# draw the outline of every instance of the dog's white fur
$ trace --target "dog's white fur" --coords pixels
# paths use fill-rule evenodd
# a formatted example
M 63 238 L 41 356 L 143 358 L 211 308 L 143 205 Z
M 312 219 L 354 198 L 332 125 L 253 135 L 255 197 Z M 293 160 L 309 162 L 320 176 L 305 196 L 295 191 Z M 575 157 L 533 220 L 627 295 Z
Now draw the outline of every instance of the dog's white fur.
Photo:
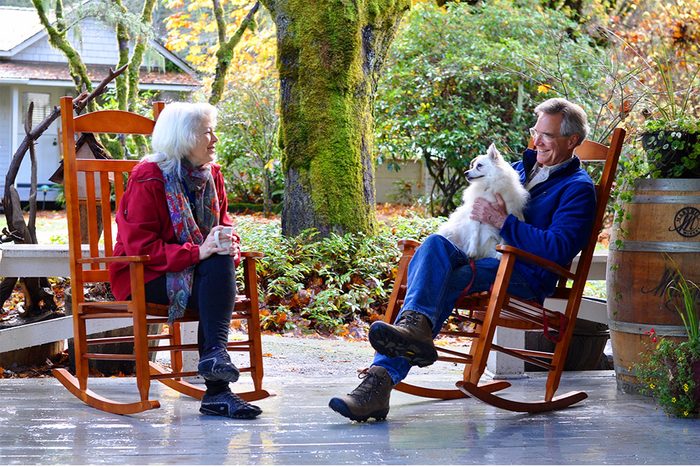
M 499 234 L 499 229 L 487 224 L 470 219 L 474 201 L 480 197 L 492 202 L 496 202 L 495 192 L 500 194 L 505 202 L 507 213 L 512 214 L 523 221 L 523 210 L 530 196 L 520 182 L 518 173 L 503 158 L 495 146 L 491 143 L 486 155 L 481 155 L 473 159 L 470 168 L 466 173 L 469 185 L 463 194 L 463 204 L 456 209 L 445 223 L 440 226 L 437 233 L 449 239 L 469 257 L 475 259 L 487 257 L 499 258 L 500 254 L 496 252 L 495 246 L 503 241 Z

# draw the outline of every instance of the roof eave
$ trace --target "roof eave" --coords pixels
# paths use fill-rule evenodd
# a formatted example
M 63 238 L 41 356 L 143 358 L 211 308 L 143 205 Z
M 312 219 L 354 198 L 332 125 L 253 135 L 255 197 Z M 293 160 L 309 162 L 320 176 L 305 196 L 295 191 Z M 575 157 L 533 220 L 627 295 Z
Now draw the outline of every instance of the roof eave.
M 16 45 L 10 49 L 5 51 L 0 51 L 0 57 L 12 57 L 35 43 L 43 38 L 48 35 L 47 31 L 43 28 L 34 34 L 26 39 L 21 43 Z
M 176 54 L 169 50 L 161 43 L 154 39 L 149 39 L 149 45 L 159 52 L 169 60 L 175 64 L 194 79 L 200 81 L 196 71 L 186 62 Z
M 30 79 L 13 79 L 15 78 L 6 79 L 0 78 L 0 85 L 4 85 L 19 84 L 29 86 L 36 86 L 70 88 L 75 86 L 74 82 L 70 80 L 52 80 Z M 174 91 L 194 92 L 202 85 L 173 84 L 161 83 L 141 83 L 138 88 L 141 90 Z M 112 83 L 107 86 L 110 88 L 114 88 L 115 84 Z M 95 81 L 96 85 L 99 82 Z

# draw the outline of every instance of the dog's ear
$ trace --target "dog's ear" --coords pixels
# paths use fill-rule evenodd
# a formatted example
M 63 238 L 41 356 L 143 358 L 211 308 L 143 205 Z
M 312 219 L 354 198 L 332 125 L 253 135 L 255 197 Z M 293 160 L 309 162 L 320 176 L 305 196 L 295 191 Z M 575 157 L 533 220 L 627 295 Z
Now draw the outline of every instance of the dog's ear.
M 492 143 L 489 147 L 487 151 L 487 155 L 493 160 L 497 160 L 502 158 L 501 154 L 500 153 L 497 149 L 494 143 Z

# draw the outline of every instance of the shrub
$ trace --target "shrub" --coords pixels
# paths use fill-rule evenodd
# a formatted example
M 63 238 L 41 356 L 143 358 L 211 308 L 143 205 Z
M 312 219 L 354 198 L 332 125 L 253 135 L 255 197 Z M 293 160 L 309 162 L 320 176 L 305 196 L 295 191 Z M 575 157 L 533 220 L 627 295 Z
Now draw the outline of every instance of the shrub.
M 443 218 L 400 217 L 393 220 L 392 225 L 381 224 L 378 235 L 370 237 L 359 234 L 332 235 L 319 240 L 313 230 L 306 231 L 294 238 L 283 238 L 278 221 L 264 224 L 241 217 L 237 229 L 243 240 L 244 249 L 260 251 L 265 254 L 258 265 L 261 318 L 263 330 L 282 331 L 298 328 L 303 331 L 314 331 L 346 335 L 351 324 L 360 320 L 369 322 L 383 317 L 396 273 L 395 269 L 401 254 L 397 245 L 399 239 L 410 238 L 420 241 L 435 230 Z

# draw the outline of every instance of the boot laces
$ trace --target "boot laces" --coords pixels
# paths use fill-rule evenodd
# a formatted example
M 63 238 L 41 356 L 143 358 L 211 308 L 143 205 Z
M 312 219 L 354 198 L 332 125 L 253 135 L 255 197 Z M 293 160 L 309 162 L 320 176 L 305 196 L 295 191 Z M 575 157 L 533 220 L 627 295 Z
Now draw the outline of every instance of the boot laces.
M 241 408 L 250 409 L 254 408 L 254 406 L 241 398 L 241 397 L 236 394 L 232 392 L 231 391 L 231 396 L 235 401 Z
M 407 313 L 403 315 L 402 314 L 400 322 L 396 324 L 405 327 L 418 327 L 421 323 L 419 318 L 423 315 L 416 313 Z
M 349 395 L 356 398 L 363 403 L 368 402 L 371 398 L 372 394 L 378 394 L 382 384 L 381 379 L 375 374 L 369 372 L 369 368 L 358 370 L 358 378 L 364 380 Z

